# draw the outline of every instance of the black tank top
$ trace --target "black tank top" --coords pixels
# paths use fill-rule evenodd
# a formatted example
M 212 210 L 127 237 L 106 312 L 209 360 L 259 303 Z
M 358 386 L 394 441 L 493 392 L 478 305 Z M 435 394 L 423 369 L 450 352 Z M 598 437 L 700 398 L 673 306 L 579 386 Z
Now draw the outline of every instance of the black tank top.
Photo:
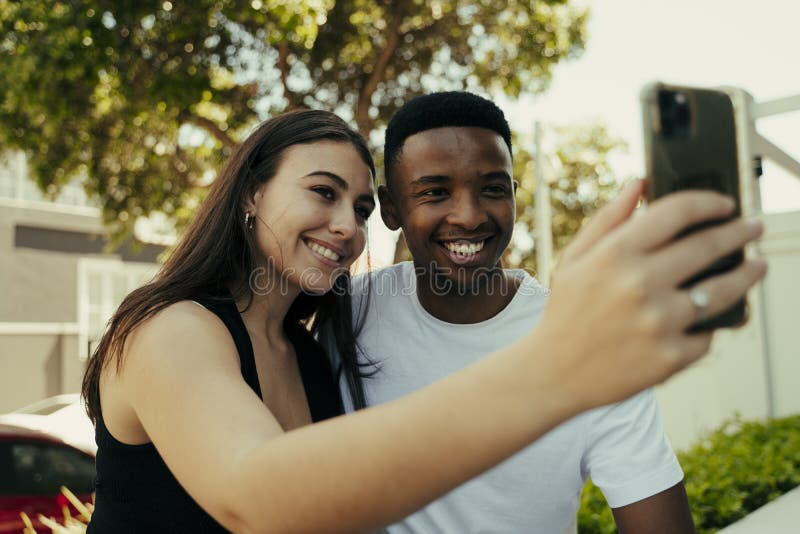
M 96 494 L 95 508 L 86 534 L 168 533 L 200 533 L 227 532 L 224 528 L 200 507 L 179 484 L 166 465 L 152 443 L 133 445 L 121 443 L 110 434 L 100 415 L 96 422 L 96 441 L 97 445 L 95 490 Z M 339 389 L 334 379 L 328 359 L 319 345 L 301 325 L 286 325 L 287 334 L 294 344 L 303 383 L 312 418 L 316 422 L 342 414 L 343 410 Z M 240 358 L 242 375 L 246 382 L 261 399 L 261 393 L 251 341 L 234 303 L 230 300 L 224 302 L 198 299 L 201 304 L 220 318 L 231 333 Z

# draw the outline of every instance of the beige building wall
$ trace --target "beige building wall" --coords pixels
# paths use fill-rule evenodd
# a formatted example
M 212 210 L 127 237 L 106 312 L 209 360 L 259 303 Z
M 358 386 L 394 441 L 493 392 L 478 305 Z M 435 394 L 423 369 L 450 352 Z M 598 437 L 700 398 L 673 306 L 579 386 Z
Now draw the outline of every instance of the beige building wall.
M 125 293 L 143 281 L 146 274 L 154 272 L 156 266 L 150 262 L 124 261 L 134 254 L 128 251 L 109 254 L 104 251 L 104 232 L 97 209 L 0 198 L 0 414 L 53 395 L 79 391 L 89 345 Z M 77 250 L 69 250 L 72 242 L 77 244 Z M 148 260 L 156 252 L 150 248 Z
M 716 333 L 711 355 L 656 389 L 664 416 L 666 431 L 676 449 L 686 448 L 707 432 L 738 413 L 745 419 L 762 419 L 800 413 L 800 322 L 797 310 L 800 299 L 800 212 L 764 215 L 766 231 L 759 248 L 770 264 L 768 276 L 760 288 L 753 289 L 748 297 L 751 316 L 747 325 L 739 329 Z
M 84 208 L 52 207 L 44 204 L 37 209 L 33 203 L 22 203 L 0 199 L 0 296 L 0 322 L 77 322 L 77 309 L 75 302 L 77 291 L 77 268 L 79 255 L 66 253 L 15 247 L 15 234 L 18 226 L 62 230 L 101 235 L 103 231 L 97 210 Z
M 77 334 L 0 334 L 0 413 L 7 412 L 57 394 L 79 391 L 84 365 L 78 358 Z

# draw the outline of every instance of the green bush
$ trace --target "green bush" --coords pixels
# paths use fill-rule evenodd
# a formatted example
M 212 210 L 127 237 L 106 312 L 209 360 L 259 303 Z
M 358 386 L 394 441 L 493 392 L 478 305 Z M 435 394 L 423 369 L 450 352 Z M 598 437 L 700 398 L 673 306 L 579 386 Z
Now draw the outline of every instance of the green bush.
M 685 474 L 685 484 L 698 534 L 709 534 L 735 522 L 772 500 L 800 485 L 800 415 L 766 422 L 744 422 L 737 418 L 727 422 L 687 451 L 677 454 Z M 616 532 L 612 514 L 599 490 L 589 481 L 584 489 L 578 517 L 579 534 L 610 534 Z

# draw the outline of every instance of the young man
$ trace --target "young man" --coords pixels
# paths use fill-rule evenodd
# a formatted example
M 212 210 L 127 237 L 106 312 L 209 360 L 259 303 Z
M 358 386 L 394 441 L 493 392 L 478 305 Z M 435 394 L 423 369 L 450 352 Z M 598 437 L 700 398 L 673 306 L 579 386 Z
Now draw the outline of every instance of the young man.
M 437 93 L 411 100 L 393 117 L 386 131 L 385 158 L 386 184 L 378 190 L 383 220 L 391 230 L 401 228 L 414 259 L 355 279 L 355 289 L 369 296 L 357 344 L 365 361 L 374 364 L 375 375 L 364 380 L 367 405 L 386 402 L 417 390 L 520 338 L 536 324 L 547 301 L 548 291 L 523 271 L 502 269 L 499 259 L 510 242 L 515 219 L 515 196 L 510 130 L 501 110 L 491 102 L 470 93 Z M 467 533 L 576 532 L 576 516 L 582 488 L 589 477 L 603 490 L 621 532 L 694 532 L 679 465 L 663 431 L 661 416 L 652 390 L 623 402 L 585 413 L 560 426 L 528 448 L 482 476 L 467 483 L 389 529 L 393 533 Z

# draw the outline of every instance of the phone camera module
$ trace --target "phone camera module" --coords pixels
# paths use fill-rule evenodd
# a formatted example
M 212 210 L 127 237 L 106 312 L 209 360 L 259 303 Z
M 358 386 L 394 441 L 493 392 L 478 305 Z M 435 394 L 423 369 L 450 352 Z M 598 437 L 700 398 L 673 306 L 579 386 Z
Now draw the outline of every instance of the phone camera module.
M 691 112 L 690 103 L 687 95 L 680 91 L 666 90 L 661 90 L 658 95 L 658 101 L 661 129 L 663 137 L 669 139 L 686 139 L 689 135 L 691 120 Z

